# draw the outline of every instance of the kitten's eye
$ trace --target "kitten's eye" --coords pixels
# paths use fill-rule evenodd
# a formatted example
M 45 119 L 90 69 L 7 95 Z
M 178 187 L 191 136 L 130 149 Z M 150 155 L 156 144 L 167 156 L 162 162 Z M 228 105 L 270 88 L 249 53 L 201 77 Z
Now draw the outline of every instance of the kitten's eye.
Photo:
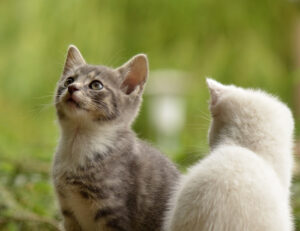
M 69 79 L 68 77 L 64 84 L 65 88 L 66 87 L 72 83 L 74 82 L 74 78 L 73 77 L 69 77 Z
M 89 86 L 91 89 L 96 90 L 101 90 L 103 88 L 103 84 L 99 81 L 95 80 L 91 82 Z

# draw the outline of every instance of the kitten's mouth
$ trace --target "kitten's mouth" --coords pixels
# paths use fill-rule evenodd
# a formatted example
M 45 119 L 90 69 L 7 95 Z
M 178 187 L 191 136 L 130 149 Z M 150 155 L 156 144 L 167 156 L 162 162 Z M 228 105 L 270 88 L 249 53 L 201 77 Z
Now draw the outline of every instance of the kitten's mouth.
M 79 103 L 75 101 L 71 96 L 70 98 L 68 98 L 66 102 L 70 105 L 75 106 L 78 108 L 81 108 Z

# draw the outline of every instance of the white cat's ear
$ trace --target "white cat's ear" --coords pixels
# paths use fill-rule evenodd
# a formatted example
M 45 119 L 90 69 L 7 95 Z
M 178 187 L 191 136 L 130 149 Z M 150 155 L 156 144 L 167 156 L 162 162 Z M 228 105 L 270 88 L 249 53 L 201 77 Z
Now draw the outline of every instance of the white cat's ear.
M 123 82 L 121 86 L 121 87 L 124 91 L 126 94 L 130 94 L 138 87 L 142 90 L 147 78 L 148 74 L 148 60 L 146 55 L 144 54 L 138 54 L 130 59 L 130 60 L 116 70 L 119 72 Z
M 75 67 L 85 64 L 87 64 L 86 63 L 78 48 L 74 45 L 70 45 L 68 48 L 67 55 L 64 67 L 63 74 L 65 74 Z
M 210 92 L 211 97 L 211 101 L 210 103 L 211 105 L 215 105 L 217 103 L 220 96 L 224 91 L 226 87 L 220 83 L 212 79 L 208 78 L 206 78 L 206 82 Z

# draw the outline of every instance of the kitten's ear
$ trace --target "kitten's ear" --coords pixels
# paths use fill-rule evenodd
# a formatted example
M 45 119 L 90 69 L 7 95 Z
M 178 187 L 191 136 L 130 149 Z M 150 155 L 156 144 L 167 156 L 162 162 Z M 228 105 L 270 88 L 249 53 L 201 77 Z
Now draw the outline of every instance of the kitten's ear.
M 126 94 L 130 94 L 138 87 L 142 90 L 147 78 L 148 74 L 148 60 L 146 55 L 144 54 L 138 54 L 130 59 L 130 60 L 116 70 L 120 73 L 123 82 L 121 86 L 121 88 Z
M 87 64 L 86 63 L 78 48 L 76 46 L 72 45 L 71 44 L 68 48 L 67 55 L 64 67 L 63 74 L 65 74 L 75 67 L 85 64 Z
M 206 78 L 206 82 L 210 92 L 211 97 L 211 101 L 210 103 L 212 106 L 216 104 L 217 103 L 220 96 L 224 91 L 226 87 L 220 83 L 212 79 L 208 78 Z

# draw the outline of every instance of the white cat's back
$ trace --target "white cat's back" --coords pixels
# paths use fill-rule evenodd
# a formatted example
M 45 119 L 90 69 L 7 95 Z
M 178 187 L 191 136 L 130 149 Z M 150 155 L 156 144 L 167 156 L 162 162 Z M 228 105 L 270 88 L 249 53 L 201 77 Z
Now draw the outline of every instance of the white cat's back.
M 214 150 L 211 154 L 190 169 L 177 188 L 175 195 L 170 203 L 171 209 L 166 218 L 165 231 L 255 231 L 281 231 L 292 230 L 292 225 L 291 218 L 286 216 L 290 215 L 289 207 L 288 196 L 272 167 L 268 163 L 255 153 L 243 147 L 223 145 Z

